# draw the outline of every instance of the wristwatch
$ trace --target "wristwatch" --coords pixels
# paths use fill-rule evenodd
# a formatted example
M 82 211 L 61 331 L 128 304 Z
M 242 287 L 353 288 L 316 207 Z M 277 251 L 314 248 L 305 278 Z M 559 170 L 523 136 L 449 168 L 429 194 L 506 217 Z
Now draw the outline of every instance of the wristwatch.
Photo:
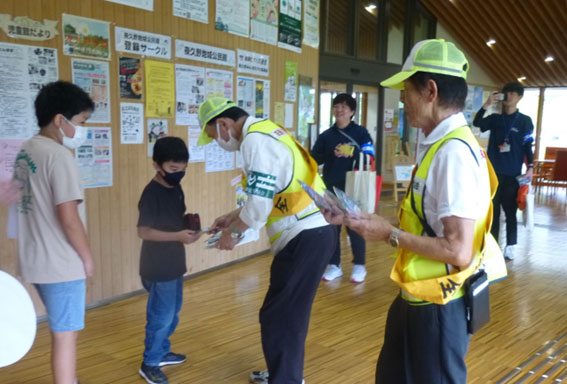
M 399 241 L 398 237 L 401 230 L 400 228 L 395 228 L 391 233 L 388 241 L 391 246 L 397 248 L 399 247 Z
M 232 238 L 235 239 L 241 239 L 243 236 L 243 232 L 241 232 L 235 229 L 233 224 L 230 224 L 229 228 L 231 235 Z

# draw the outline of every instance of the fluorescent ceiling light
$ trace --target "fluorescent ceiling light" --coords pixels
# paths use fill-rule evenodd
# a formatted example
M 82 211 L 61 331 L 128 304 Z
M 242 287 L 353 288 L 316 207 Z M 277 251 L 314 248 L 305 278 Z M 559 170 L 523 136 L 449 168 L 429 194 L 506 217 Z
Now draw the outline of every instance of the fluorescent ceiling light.
M 549 62 L 554 61 L 554 57 L 550 56 L 549 56 L 545 58 L 545 62 Z
M 365 9 L 370 13 L 374 13 L 373 11 L 378 7 L 373 3 L 372 3 L 365 7 Z
M 526 80 L 526 77 L 524 76 L 522 76 L 517 79 L 518 81 L 522 81 Z
M 493 39 L 490 39 L 490 40 L 486 42 L 487 46 L 489 46 L 489 47 L 495 44 L 497 42 Z

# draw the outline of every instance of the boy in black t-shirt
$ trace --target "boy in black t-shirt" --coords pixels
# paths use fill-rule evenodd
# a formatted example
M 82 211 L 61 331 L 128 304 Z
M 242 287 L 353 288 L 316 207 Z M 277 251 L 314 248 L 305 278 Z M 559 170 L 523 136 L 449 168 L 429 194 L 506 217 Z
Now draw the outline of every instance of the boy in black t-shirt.
M 180 182 L 184 176 L 189 156 L 187 148 L 182 139 L 175 137 L 164 137 L 156 141 L 153 151 L 153 164 L 157 174 L 145 188 L 139 202 L 138 236 L 143 240 L 140 263 L 140 274 L 143 286 L 149 293 L 147 308 L 147 318 L 145 344 L 142 365 L 138 373 L 149 383 L 168 383 L 167 376 L 160 370 L 161 366 L 184 363 L 187 356 L 171 352 L 169 338 L 173 333 L 178 323 L 178 315 L 182 304 L 183 276 L 186 271 L 184 244 L 194 243 L 199 237 L 199 233 L 185 229 L 183 218 L 186 208 Z

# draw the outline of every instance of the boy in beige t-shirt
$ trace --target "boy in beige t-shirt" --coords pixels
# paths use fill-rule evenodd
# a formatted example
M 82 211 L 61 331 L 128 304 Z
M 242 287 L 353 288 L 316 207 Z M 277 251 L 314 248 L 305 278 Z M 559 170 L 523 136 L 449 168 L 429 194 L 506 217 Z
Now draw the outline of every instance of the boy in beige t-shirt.
M 86 128 L 79 126 L 87 120 L 94 109 L 93 101 L 82 89 L 68 82 L 58 81 L 47 85 L 40 91 L 35 101 L 35 108 L 40 132 L 24 143 L 16 159 L 14 177 L 21 185 L 21 198 L 17 205 L 19 224 L 19 235 L 18 244 L 21 274 L 25 281 L 34 284 L 46 308 L 52 335 L 51 359 L 54 382 L 67 384 L 76 383 L 76 343 L 78 331 L 84 328 L 85 296 L 85 279 L 94 274 L 94 265 L 84 225 L 84 192 L 73 155 L 70 150 L 79 147 L 86 137 Z

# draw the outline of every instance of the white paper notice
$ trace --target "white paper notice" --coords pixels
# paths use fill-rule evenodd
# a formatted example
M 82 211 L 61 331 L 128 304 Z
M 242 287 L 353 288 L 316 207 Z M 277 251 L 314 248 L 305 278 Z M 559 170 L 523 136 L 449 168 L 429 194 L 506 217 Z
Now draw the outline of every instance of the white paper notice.
M 55 49 L 17 44 L 0 43 L 0 138 L 11 139 L 28 139 L 39 130 L 35 116 L 33 103 L 40 89 L 48 83 L 58 80 L 59 76 L 58 71 L 57 51 Z
M 89 118 L 89 123 L 110 123 L 110 103 L 109 66 L 108 62 L 104 62 L 81 59 L 72 59 L 71 63 L 72 69 L 72 82 L 88 93 L 95 104 L 95 110 Z
M 105 0 L 107 1 L 120 4 L 138 8 L 143 9 L 149 11 L 153 11 L 154 7 L 154 0 Z
M 203 23 L 208 24 L 208 0 L 173 0 L 173 12 L 174 16 L 185 18 L 191 20 L 197 21 Z
M 224 97 L 230 100 L 233 100 L 233 72 L 221 70 L 206 68 L 206 92 L 207 98 L 214 97 Z
M 99 127 L 93 128 L 89 127 L 86 142 L 75 151 L 75 157 L 83 183 L 85 188 L 104 187 L 112 186 L 113 180 L 113 163 L 112 150 L 111 129 L 108 127 Z
M 294 124 L 294 111 L 293 104 L 289 103 L 286 103 L 285 106 L 284 128 L 288 129 L 292 129 Z
M 197 146 L 198 140 L 202 129 L 198 126 L 189 126 L 188 129 L 189 163 L 201 162 L 205 162 L 205 146 Z
M 171 37 L 157 34 L 118 27 L 115 27 L 115 47 L 116 51 L 131 53 L 151 57 L 155 57 L 169 60 L 171 57 L 172 44 L 171 43 Z
M 205 99 L 205 69 L 200 67 L 177 64 L 175 65 L 176 91 L 176 125 L 199 125 L 198 114 L 197 114 L 199 106 Z
M 153 157 L 153 150 L 155 142 L 160 138 L 168 135 L 168 119 L 148 119 L 147 121 L 148 139 L 148 143 L 147 150 L 148 157 Z
M 216 6 L 215 29 L 245 37 L 249 37 L 249 23 L 250 19 L 249 14 L 250 4 L 250 0 L 216 0 Z
M 255 75 L 257 75 L 269 77 L 269 55 L 261 54 L 244 50 L 238 49 L 237 52 L 237 60 L 238 72 L 249 73 Z
M 140 103 L 120 103 L 121 129 L 121 144 L 139 144 L 143 143 L 144 129 L 143 123 L 144 117 L 144 110 L 143 112 L 144 105 Z
M 235 160 L 234 153 L 226 151 L 219 146 L 215 140 L 209 144 L 205 146 L 205 170 L 207 173 L 212 172 L 225 171 L 229 170 L 233 170 L 235 165 Z

